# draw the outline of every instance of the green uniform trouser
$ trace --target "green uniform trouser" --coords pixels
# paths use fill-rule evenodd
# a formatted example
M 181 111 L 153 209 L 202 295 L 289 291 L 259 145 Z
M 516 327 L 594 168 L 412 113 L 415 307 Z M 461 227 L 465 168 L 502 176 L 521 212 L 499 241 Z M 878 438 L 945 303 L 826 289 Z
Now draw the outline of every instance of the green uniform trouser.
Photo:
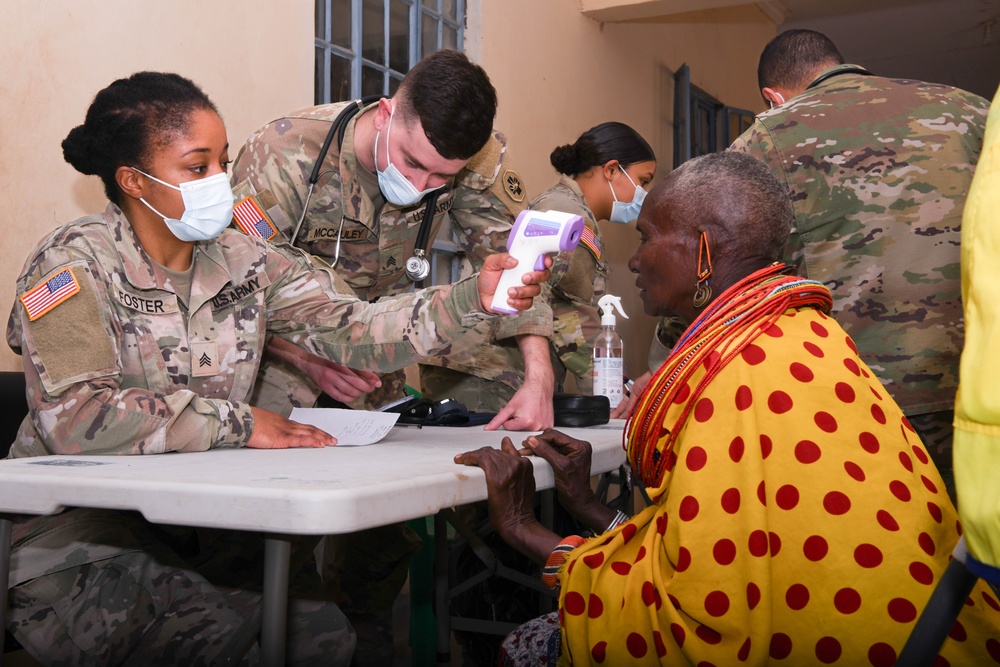
M 435 400 L 453 398 L 464 404 L 470 411 L 488 413 L 497 413 L 508 403 L 515 393 L 514 389 L 498 381 L 492 381 L 445 368 L 426 366 L 421 366 L 420 371 L 421 390 L 425 397 Z
M 402 522 L 342 535 L 327 536 L 324 540 L 323 580 L 329 593 L 350 618 L 361 615 L 385 616 L 389 614 L 407 578 L 410 560 L 422 544 L 420 537 Z
M 108 514 L 122 524 L 117 536 L 126 553 L 41 576 L 14 587 L 9 593 L 9 630 L 34 658 L 48 667 L 131 666 L 137 667 L 227 664 L 255 665 L 259 662 L 256 626 L 251 620 L 259 605 L 263 573 L 263 539 L 257 534 L 232 531 L 218 531 L 152 526 L 126 513 Z M 354 650 L 356 636 L 346 618 L 323 591 L 312 555 L 315 538 L 294 543 L 289 588 L 287 664 L 293 665 L 349 665 Z
M 908 420 L 923 442 L 945 483 L 947 491 L 953 503 L 957 502 L 952 456 L 953 452 L 953 432 L 954 410 L 943 411 L 906 416 Z

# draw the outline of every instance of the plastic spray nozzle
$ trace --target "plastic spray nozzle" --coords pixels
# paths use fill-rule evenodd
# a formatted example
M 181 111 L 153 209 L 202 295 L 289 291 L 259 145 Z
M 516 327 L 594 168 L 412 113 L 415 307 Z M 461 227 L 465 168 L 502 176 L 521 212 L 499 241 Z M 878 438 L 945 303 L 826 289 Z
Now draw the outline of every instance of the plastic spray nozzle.
M 599 298 L 598 305 L 602 312 L 602 316 L 601 320 L 602 326 L 610 325 L 614 326 L 616 322 L 615 309 L 626 319 L 628 319 L 627 313 L 625 313 L 621 304 L 621 298 L 612 294 L 607 294 Z

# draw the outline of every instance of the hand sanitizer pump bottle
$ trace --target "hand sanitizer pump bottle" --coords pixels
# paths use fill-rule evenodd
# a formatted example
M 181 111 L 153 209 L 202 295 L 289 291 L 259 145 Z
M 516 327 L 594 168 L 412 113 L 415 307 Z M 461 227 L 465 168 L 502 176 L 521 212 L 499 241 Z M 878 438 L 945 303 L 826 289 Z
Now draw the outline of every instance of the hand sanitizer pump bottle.
M 621 305 L 621 298 L 607 293 L 597 303 L 602 312 L 602 330 L 593 341 L 593 371 L 594 375 L 593 394 L 606 396 L 609 400 L 612 409 L 616 407 L 624 397 L 623 341 L 616 330 L 615 308 L 623 317 L 628 318 Z

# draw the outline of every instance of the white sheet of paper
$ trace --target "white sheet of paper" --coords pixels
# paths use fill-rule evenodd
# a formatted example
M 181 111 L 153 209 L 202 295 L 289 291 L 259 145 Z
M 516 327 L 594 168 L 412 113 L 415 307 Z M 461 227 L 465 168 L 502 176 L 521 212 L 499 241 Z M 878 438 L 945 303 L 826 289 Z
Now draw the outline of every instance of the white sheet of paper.
M 384 438 L 395 424 L 399 417 L 399 413 L 391 413 L 329 408 L 293 408 L 289 419 L 293 421 L 314 426 L 337 438 L 337 446 L 359 446 L 372 444 Z

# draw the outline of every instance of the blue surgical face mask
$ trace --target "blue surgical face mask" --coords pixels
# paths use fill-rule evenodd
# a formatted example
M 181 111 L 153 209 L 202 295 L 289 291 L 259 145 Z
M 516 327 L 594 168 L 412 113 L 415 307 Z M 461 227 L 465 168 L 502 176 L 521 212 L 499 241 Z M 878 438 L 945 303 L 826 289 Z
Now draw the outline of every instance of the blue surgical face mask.
M 232 220 L 234 204 L 234 197 L 227 174 L 223 172 L 209 177 L 181 183 L 177 187 L 133 167 L 135 171 L 161 184 L 181 192 L 184 205 L 184 212 L 179 220 L 165 216 L 149 204 L 144 198 L 140 198 L 141 202 L 162 218 L 170 231 L 180 240 L 190 242 L 211 240 L 219 236 Z
M 634 194 L 632 200 L 628 203 L 623 203 L 618 200 L 610 180 L 608 182 L 611 189 L 614 200 L 609 221 L 622 224 L 629 223 L 637 219 L 647 191 L 635 184 L 624 168 L 619 167 L 621 171 L 635 188 Z
M 387 166 L 386 170 L 379 170 L 377 163 L 377 149 L 380 132 L 376 136 L 374 150 L 375 164 L 379 187 L 387 201 L 397 206 L 406 207 L 417 203 L 426 195 L 432 191 L 440 189 L 443 185 L 420 191 L 393 165 L 389 157 L 389 150 L 388 146 L 394 112 L 393 107 L 387 129 L 387 136 L 385 153 Z

